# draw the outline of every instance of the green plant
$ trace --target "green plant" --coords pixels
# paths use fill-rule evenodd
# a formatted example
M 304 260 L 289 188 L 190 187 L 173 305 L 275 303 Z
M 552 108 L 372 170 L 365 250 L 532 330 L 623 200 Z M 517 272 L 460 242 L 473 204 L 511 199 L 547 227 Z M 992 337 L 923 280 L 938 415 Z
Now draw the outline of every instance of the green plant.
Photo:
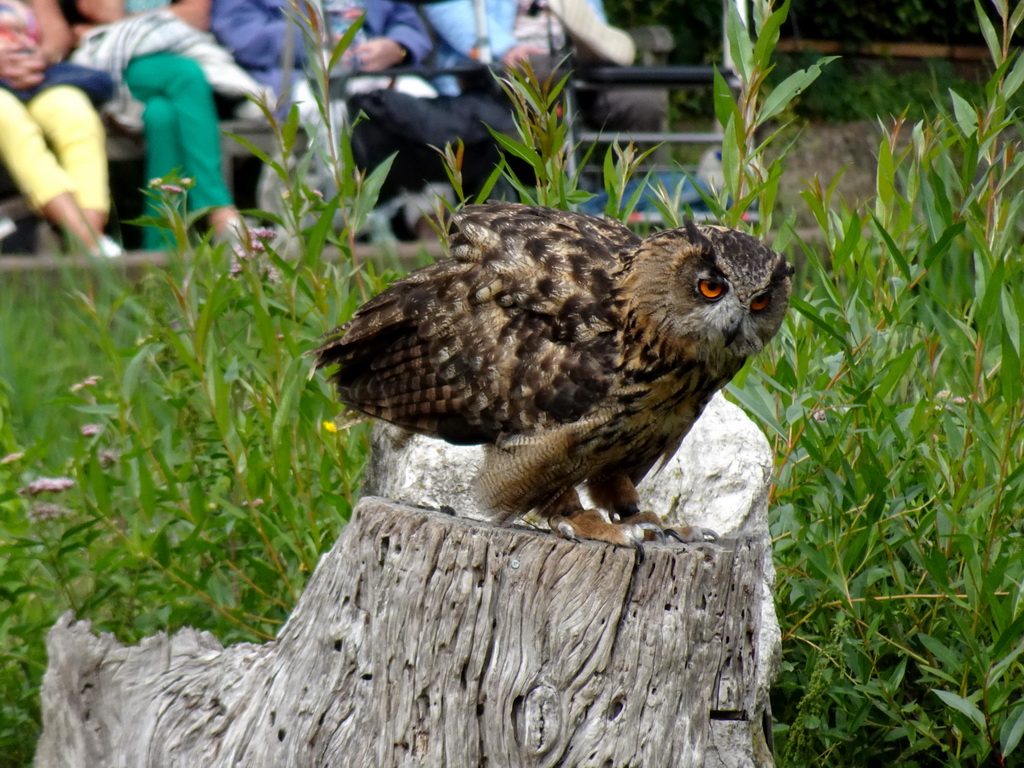
M 23 436 L 0 467 L 1 635 L 3 648 L 0 700 L 23 701 L 38 684 L 45 661 L 42 636 L 58 611 L 69 608 L 129 642 L 162 629 L 188 624 L 213 629 L 224 641 L 269 639 L 284 619 L 322 551 L 333 541 L 349 513 L 365 451 L 361 428 L 345 436 L 324 429 L 337 408 L 321 379 L 308 379 L 309 361 L 303 357 L 326 327 L 379 287 L 379 279 L 342 264 L 327 267 L 316 253 L 296 264 L 256 247 L 232 265 L 230 253 L 201 246 L 191 259 L 180 255 L 170 273 L 148 275 L 139 291 L 111 273 L 92 285 L 78 281 L 72 304 L 57 316 L 63 336 L 54 336 L 50 352 L 66 352 L 75 365 L 61 369 L 33 370 L 26 358 L 0 370 L 0 377 L 19 393 L 42 389 L 42 401 L 29 400 L 28 423 L 14 425 Z M 16 708 L 21 720 L 3 717 L 0 753 L 30 755 L 32 730 L 25 728 L 26 709 Z M 43 345 L 51 307 L 7 294 L 4 305 L 36 326 Z M 64 477 L 75 485 L 62 491 L 37 490 L 46 477 Z M 13 351 L 20 340 L 4 334 L 4 348 Z
M 876 200 L 856 211 L 833 198 L 834 186 L 814 183 L 802 194 L 821 231 L 802 247 L 806 261 L 798 276 L 791 316 L 769 356 L 732 393 L 769 428 L 779 461 L 771 521 L 779 570 L 778 602 L 784 631 L 784 663 L 774 696 L 782 760 L 791 765 L 1007 765 L 1019 763 L 1024 710 L 1019 694 L 1024 687 L 1024 536 L 1024 413 L 1020 340 L 1024 305 L 1019 219 L 1024 199 L 1019 120 L 1007 106 L 1024 81 L 1024 62 L 1008 45 L 1024 13 L 1005 8 L 1001 35 L 981 16 L 996 68 L 982 101 L 973 103 L 951 90 L 943 115 L 913 126 L 897 120 L 880 145 Z M 837 638 L 832 631 L 837 612 L 848 621 L 849 633 Z
M 278 127 L 278 157 L 265 159 L 286 179 L 288 204 L 277 231 L 253 227 L 233 250 L 196 240 L 182 211 L 185 189 L 169 182 L 154 186 L 173 248 L 167 270 L 154 269 L 135 281 L 104 262 L 52 278 L 23 276 L 0 285 L 0 697 L 0 765 L 28 765 L 38 733 L 38 689 L 45 666 L 44 632 L 68 608 L 126 642 L 187 624 L 211 630 L 225 642 L 266 640 L 277 632 L 323 551 L 332 544 L 351 511 L 366 450 L 364 425 L 339 430 L 332 421 L 338 406 L 322 377 L 310 378 L 308 353 L 322 333 L 383 287 L 389 276 L 352 263 L 352 233 L 362 227 L 384 168 L 366 176 L 337 171 L 339 198 L 324 201 L 286 169 L 299 139 L 294 113 Z M 337 235 L 331 223 L 340 209 L 343 226 Z

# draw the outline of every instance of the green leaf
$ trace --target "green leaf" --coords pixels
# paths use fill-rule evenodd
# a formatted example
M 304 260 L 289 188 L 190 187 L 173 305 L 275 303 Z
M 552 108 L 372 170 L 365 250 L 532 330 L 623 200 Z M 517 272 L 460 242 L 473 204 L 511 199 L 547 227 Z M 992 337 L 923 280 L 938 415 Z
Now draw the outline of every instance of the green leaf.
M 1004 325 L 1001 346 L 1002 353 L 1001 370 L 1002 397 L 1008 402 L 1017 402 L 1021 400 L 1024 383 L 1022 376 L 1021 357 L 1019 353 L 1019 336 L 1020 330 L 1019 325 L 1014 327 L 1015 339 L 1008 327 Z
M 724 129 L 722 147 L 722 168 L 725 179 L 725 188 L 734 198 L 739 187 L 741 175 L 740 160 L 740 150 L 742 143 L 739 133 L 738 121 L 730 118 Z
M 950 247 L 954 240 L 962 235 L 967 225 L 967 221 L 958 221 L 958 222 L 946 228 L 941 235 L 928 249 L 923 264 L 926 270 L 930 269 L 940 257 L 948 256 Z
M 1010 716 L 1004 722 L 999 733 L 1000 750 L 1003 757 L 1007 757 L 1014 752 L 1024 736 L 1024 706 L 1017 706 Z
M 1015 60 L 1009 72 L 1003 82 L 1001 90 L 1001 94 L 1005 99 L 1010 100 L 1019 89 L 1024 81 L 1024 56 L 1021 56 L 1019 52 L 1015 52 Z M 1018 11 L 1024 8 L 1024 2 L 1018 6 Z
M 131 359 L 125 369 L 121 379 L 121 390 L 124 400 L 130 402 L 133 398 L 137 386 L 144 368 L 150 360 L 152 355 L 157 355 L 165 346 L 161 344 L 145 343 Z
M 954 90 L 949 89 L 949 93 L 952 101 L 954 112 L 958 125 L 965 136 L 969 136 L 977 132 L 978 126 L 978 116 L 976 108 Z
M 846 339 L 839 329 L 826 321 L 812 304 L 796 297 L 790 297 L 790 303 L 793 308 L 831 336 L 838 341 L 843 349 L 847 346 Z
M 294 407 L 305 382 L 298 370 L 298 359 L 292 361 L 285 378 L 286 383 L 273 417 L 271 432 L 271 439 L 275 442 L 280 441 L 282 431 L 285 427 L 293 424 L 296 418 Z
M 994 26 L 978 0 L 975 0 L 975 5 L 977 17 L 982 35 L 990 52 L 993 62 L 998 66 L 1003 61 L 1002 48 L 999 36 Z M 1001 3 L 997 2 L 993 4 L 998 8 Z
M 957 652 L 947 646 L 937 639 L 924 633 L 918 633 L 918 639 L 928 650 L 942 665 L 946 670 L 951 672 L 960 669 L 962 665 L 962 656 Z
M 772 55 L 778 42 L 780 28 L 788 16 L 790 0 L 785 0 L 781 7 L 774 10 L 765 21 L 758 33 L 753 53 L 753 60 L 754 66 L 765 71 L 770 65 Z
M 725 126 L 732 120 L 739 118 L 739 110 L 732 89 L 716 66 L 713 73 L 713 99 L 716 118 L 720 125 Z
M 838 57 L 823 57 L 823 58 L 809 68 L 795 72 L 774 88 L 767 98 L 757 117 L 757 124 L 762 125 L 787 107 L 793 99 L 820 76 L 822 67 Z
M 1012 39 L 1021 23 L 1024 18 L 1024 4 L 1020 3 L 1017 3 L 1009 19 L 1007 34 Z
M 872 217 L 872 221 L 875 226 L 875 230 L 881 238 L 886 247 L 886 249 L 898 266 L 902 275 L 908 282 L 912 279 L 912 275 L 909 263 L 903 254 L 901 249 L 889 233 L 875 217 Z
M 281 143 L 285 152 L 290 153 L 294 150 L 295 143 L 299 128 L 299 109 L 297 104 L 293 104 L 290 108 L 281 129 Z
M 538 173 L 543 174 L 544 168 L 544 162 L 540 155 L 533 149 L 505 135 L 497 133 L 492 133 L 499 145 L 511 154 L 529 163 Z
M 749 83 L 753 72 L 753 46 L 751 42 L 750 34 L 740 17 L 735 4 L 730 2 L 727 6 L 726 28 L 729 53 L 734 65 L 736 73 L 743 83 Z
M 1015 353 L 1019 358 L 1021 351 L 1021 332 L 1022 320 L 1018 313 L 1014 303 L 1010 289 L 1005 285 L 1000 293 L 1000 300 L 1003 322 L 1007 337 Z
M 985 719 L 984 715 L 978 707 L 971 701 L 951 692 L 937 689 L 931 689 L 946 705 L 960 712 L 966 716 L 982 731 L 985 729 Z

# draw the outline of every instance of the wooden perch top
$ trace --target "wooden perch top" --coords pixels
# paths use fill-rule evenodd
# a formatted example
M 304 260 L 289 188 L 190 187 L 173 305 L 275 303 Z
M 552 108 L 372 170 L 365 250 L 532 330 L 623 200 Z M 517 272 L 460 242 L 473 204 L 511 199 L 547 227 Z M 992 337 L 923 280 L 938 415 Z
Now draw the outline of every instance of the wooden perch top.
M 219 650 L 207 635 L 188 630 L 168 639 L 160 635 L 129 649 L 65 616 L 49 634 L 51 663 L 44 682 L 44 728 L 36 766 L 331 766 L 669 766 L 704 765 L 714 721 L 731 720 L 760 729 L 755 677 L 758 650 L 766 550 L 762 539 L 737 537 L 713 544 L 648 545 L 643 563 L 632 549 L 568 541 L 528 528 L 494 526 L 370 497 L 361 501 L 337 544 L 322 560 L 278 640 L 261 646 L 243 644 Z

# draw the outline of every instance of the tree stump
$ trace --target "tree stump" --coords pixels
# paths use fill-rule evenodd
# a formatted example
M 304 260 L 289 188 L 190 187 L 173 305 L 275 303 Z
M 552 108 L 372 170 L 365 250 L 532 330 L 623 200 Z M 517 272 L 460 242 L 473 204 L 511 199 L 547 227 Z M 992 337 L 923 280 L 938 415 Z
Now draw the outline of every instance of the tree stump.
M 574 543 L 526 527 L 501 527 L 370 497 L 362 499 L 334 548 L 322 559 L 292 615 L 273 643 L 222 647 L 211 634 L 188 629 L 126 647 L 67 613 L 48 634 L 50 662 L 43 686 L 44 731 L 35 761 L 38 768 L 204 766 L 467 766 L 700 766 L 772 764 L 761 729 L 766 695 L 758 678 L 776 650 L 763 642 L 763 605 L 770 556 L 765 537 L 740 535 L 709 544 L 645 546 L 643 559 L 635 550 L 588 542 Z M 726 737 L 743 741 L 744 749 L 730 754 L 720 746 Z

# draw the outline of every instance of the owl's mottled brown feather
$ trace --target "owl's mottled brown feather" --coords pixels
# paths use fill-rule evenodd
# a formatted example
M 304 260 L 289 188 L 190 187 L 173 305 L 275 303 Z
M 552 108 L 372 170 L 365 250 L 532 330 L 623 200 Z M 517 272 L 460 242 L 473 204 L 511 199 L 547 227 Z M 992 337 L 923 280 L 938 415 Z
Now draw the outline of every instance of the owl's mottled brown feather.
M 491 446 L 477 482 L 480 500 L 503 520 L 536 508 L 555 521 L 579 508 L 574 486 L 586 482 L 596 502 L 624 518 L 637 513 L 635 486 L 659 458 L 672 453 L 712 395 L 777 331 L 786 307 L 791 269 L 782 258 L 747 235 L 730 230 L 692 225 L 641 239 L 617 222 L 551 209 L 494 202 L 466 208 L 454 217 L 449 243 L 451 257 L 412 273 L 361 307 L 318 351 L 318 366 L 339 366 L 333 376 L 343 404 L 419 433 L 462 444 L 484 443 Z M 727 286 L 723 296 L 711 301 L 700 295 L 698 285 L 709 277 Z M 771 295 L 767 309 L 751 314 L 749 302 Z M 617 534 L 597 530 L 595 537 L 618 541 Z M 559 521 L 562 534 L 581 532 Z

